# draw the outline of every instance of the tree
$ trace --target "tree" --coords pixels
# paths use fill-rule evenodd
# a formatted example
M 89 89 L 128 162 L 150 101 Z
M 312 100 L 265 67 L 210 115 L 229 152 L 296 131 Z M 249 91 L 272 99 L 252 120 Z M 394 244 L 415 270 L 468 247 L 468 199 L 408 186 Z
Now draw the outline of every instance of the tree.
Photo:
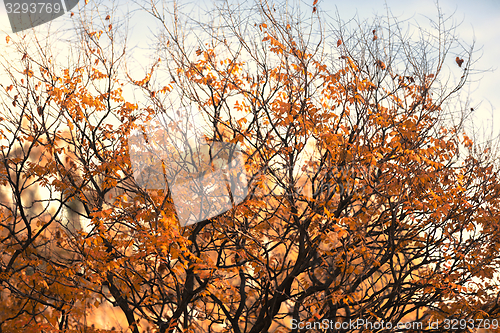
M 33 35 L 31 40 L 10 38 L 10 51 L 23 56 L 3 67 L 11 82 L 2 90 L 2 184 L 13 200 L 2 197 L 2 256 L 0 277 L 3 287 L 0 320 L 1 331 L 45 332 L 98 331 L 86 322 L 87 312 L 111 305 L 120 311 L 128 331 L 255 332 L 280 331 L 362 331 L 390 331 L 389 327 L 343 327 L 350 321 L 397 323 L 406 321 L 439 322 L 439 331 L 449 331 L 450 319 L 465 319 L 455 327 L 464 332 L 485 318 L 494 330 L 498 312 L 496 273 L 500 238 L 497 230 L 500 192 L 495 155 L 465 135 L 463 118 L 457 117 L 452 102 L 470 77 L 473 49 L 460 51 L 461 66 L 450 69 L 462 76 L 455 85 L 445 84 L 447 56 L 458 43 L 440 14 L 435 35 L 422 31 L 417 43 L 403 32 L 401 23 L 391 17 L 350 31 L 340 19 L 336 28 L 320 20 L 317 2 L 305 18 L 273 3 L 261 2 L 247 8 L 224 3 L 208 24 L 191 25 L 176 6 L 170 15 L 152 4 L 148 12 L 161 23 L 156 56 L 144 78 L 136 79 L 124 69 L 128 49 L 107 16 L 100 27 L 84 21 L 72 48 L 72 62 L 65 66 Z M 208 124 L 203 135 L 206 142 L 238 143 L 245 154 L 248 194 L 243 203 L 218 216 L 182 228 L 168 187 L 154 189 L 139 187 L 133 173 L 129 138 L 156 115 L 188 107 L 202 113 Z M 125 99 L 123 88 L 144 92 L 146 103 Z M 186 36 L 186 31 L 196 31 L 197 41 Z

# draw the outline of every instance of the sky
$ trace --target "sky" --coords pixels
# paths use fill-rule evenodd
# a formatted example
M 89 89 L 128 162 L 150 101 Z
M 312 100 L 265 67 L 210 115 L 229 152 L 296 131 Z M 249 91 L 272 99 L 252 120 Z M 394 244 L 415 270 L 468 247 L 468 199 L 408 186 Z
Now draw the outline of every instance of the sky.
M 460 26 L 455 30 L 459 38 L 470 44 L 475 40 L 476 57 L 479 58 L 475 66 L 478 71 L 484 71 L 472 77 L 472 84 L 464 90 L 462 98 L 469 93 L 470 105 L 474 107 L 474 120 L 476 125 L 481 127 L 486 131 L 492 128 L 494 136 L 500 134 L 500 21 L 500 1 L 494 0 L 479 0 L 475 1 L 461 0 L 442 0 L 438 2 L 444 15 L 448 16 L 453 15 L 455 23 Z M 421 26 L 429 22 L 427 18 L 437 19 L 436 1 L 432 0 L 406 1 L 395 0 L 351 0 L 347 1 L 335 1 L 320 3 L 322 9 L 333 16 L 337 8 L 342 19 L 358 15 L 361 21 L 369 19 L 375 15 L 386 15 L 388 7 L 394 16 L 403 19 L 415 18 Z M 447 64 L 454 67 L 455 54 L 451 53 L 449 57 Z
M 459 37 L 467 44 L 475 43 L 476 55 L 476 69 L 481 72 L 473 76 L 471 85 L 464 89 L 461 98 L 470 97 L 470 106 L 474 107 L 474 119 L 477 126 L 481 127 L 483 131 L 493 129 L 492 135 L 500 135 L 500 94 L 498 90 L 500 86 L 500 71 L 499 67 L 500 51 L 500 0 L 440 0 L 439 5 L 446 16 L 453 15 L 453 19 L 459 26 L 456 31 Z M 319 10 L 328 15 L 335 16 L 337 11 L 342 19 L 346 21 L 355 16 L 361 21 L 372 19 L 376 15 L 386 15 L 388 7 L 394 16 L 402 20 L 409 19 L 423 26 L 428 25 L 428 18 L 437 19 L 436 1 L 432 0 L 407 1 L 403 0 L 361 0 L 335 1 L 319 0 L 317 5 Z M 131 30 L 129 42 L 138 46 L 136 50 L 139 59 L 148 52 L 148 38 L 144 37 L 151 34 L 151 20 L 146 13 L 135 12 L 130 23 Z M 12 34 L 4 5 L 0 2 L 0 51 L 5 45 L 5 37 Z M 36 28 L 42 32 L 46 29 L 63 29 L 71 24 L 69 13 L 55 20 L 51 25 L 47 24 Z M 126 11 L 133 5 L 133 1 L 121 0 L 119 4 L 119 10 Z M 98 6 L 104 11 L 112 5 L 109 1 L 104 1 Z M 455 54 L 451 53 L 447 63 L 450 67 L 455 66 L 454 62 Z M 301 6 L 312 6 L 312 1 L 302 2 Z M 193 6 L 201 5 L 202 1 L 192 1 Z M 79 6 L 83 6 L 84 2 L 80 1 Z M 207 8 L 207 1 L 203 1 Z M 74 11 L 79 12 L 76 7 Z

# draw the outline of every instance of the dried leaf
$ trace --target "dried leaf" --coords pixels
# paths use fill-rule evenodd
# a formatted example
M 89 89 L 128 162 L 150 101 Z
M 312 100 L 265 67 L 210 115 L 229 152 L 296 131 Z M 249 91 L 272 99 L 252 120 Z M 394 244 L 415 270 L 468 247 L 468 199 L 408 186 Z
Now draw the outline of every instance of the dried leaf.
M 377 60 L 375 63 L 375 65 L 383 70 L 387 68 L 386 67 L 385 63 L 380 60 Z

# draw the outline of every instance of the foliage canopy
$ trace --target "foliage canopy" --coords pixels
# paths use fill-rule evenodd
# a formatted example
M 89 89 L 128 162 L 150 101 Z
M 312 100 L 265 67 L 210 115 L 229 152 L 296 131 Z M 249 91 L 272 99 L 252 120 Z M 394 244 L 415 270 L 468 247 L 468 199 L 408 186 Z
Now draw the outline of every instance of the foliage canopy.
M 63 62 L 46 42 L 33 33 L 9 37 L 5 49 L 19 61 L 5 60 L 3 69 L 10 82 L 1 86 L 0 240 L 0 279 L 1 283 L 0 324 L 1 332 L 101 332 L 113 330 L 94 323 L 98 311 L 117 312 L 123 319 L 122 328 L 134 332 L 247 332 L 290 331 L 291 320 L 344 322 L 359 319 L 387 322 L 499 318 L 498 283 L 494 278 L 499 263 L 500 237 L 498 225 L 500 189 L 495 156 L 473 141 L 464 132 L 464 120 L 452 102 L 470 77 L 473 49 L 454 53 L 457 41 L 441 15 L 433 34 L 422 31 L 418 40 L 406 35 L 396 18 L 379 19 L 349 31 L 347 23 L 321 20 L 317 2 L 305 16 L 297 10 L 262 1 L 250 7 L 222 3 L 209 22 L 190 22 L 176 5 L 170 14 L 153 3 L 145 8 L 160 24 L 153 60 L 140 80 L 126 70 L 128 50 L 113 13 L 100 20 L 81 20 L 76 38 L 67 42 L 70 61 Z M 130 133 L 159 113 L 189 108 L 199 110 L 205 116 L 207 140 L 239 143 L 245 156 L 249 193 L 244 202 L 223 214 L 184 228 L 179 225 L 168 189 L 141 189 L 134 181 L 127 142 Z M 454 85 L 443 76 L 448 70 L 462 76 Z M 143 92 L 142 102 L 130 98 L 124 91 Z

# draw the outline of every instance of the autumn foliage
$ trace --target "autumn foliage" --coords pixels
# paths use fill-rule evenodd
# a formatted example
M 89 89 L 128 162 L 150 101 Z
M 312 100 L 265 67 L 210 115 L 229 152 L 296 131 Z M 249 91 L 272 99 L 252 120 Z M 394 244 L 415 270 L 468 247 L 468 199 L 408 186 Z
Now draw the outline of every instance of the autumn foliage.
M 468 81 L 472 52 L 463 51 L 450 68 L 462 77 L 453 85 L 443 86 L 441 79 L 450 59 L 449 30 L 441 30 L 418 45 L 381 23 L 351 32 L 340 28 L 327 34 L 319 15 L 321 3 L 314 2 L 314 13 L 304 29 L 299 18 L 267 2 L 242 12 L 221 6 L 216 20 L 227 29 L 207 29 L 194 41 L 183 37 L 182 12 L 173 11 L 172 26 L 155 6 L 149 12 L 164 23 L 158 38 L 158 50 L 140 78 L 125 67 L 128 49 L 111 24 L 115 16 L 107 15 L 101 28 L 82 21 L 77 40 L 69 41 L 71 61 L 64 61 L 30 32 L 27 37 L 11 36 L 2 47 L 17 60 L 6 59 L 1 89 L 0 228 L 1 332 L 290 332 L 292 319 L 304 322 L 364 320 L 391 322 L 499 318 L 497 270 L 500 246 L 498 169 L 492 154 L 465 133 L 464 120 L 456 118 L 451 101 Z M 224 214 L 186 227 L 179 226 L 168 188 L 153 190 L 136 186 L 127 145 L 130 133 L 159 113 L 191 107 L 205 114 L 207 140 L 238 143 L 245 155 L 249 193 L 244 202 Z M 114 328 L 99 324 L 95 318 L 101 311 L 121 319 Z M 123 91 L 133 91 L 145 97 L 139 102 Z

